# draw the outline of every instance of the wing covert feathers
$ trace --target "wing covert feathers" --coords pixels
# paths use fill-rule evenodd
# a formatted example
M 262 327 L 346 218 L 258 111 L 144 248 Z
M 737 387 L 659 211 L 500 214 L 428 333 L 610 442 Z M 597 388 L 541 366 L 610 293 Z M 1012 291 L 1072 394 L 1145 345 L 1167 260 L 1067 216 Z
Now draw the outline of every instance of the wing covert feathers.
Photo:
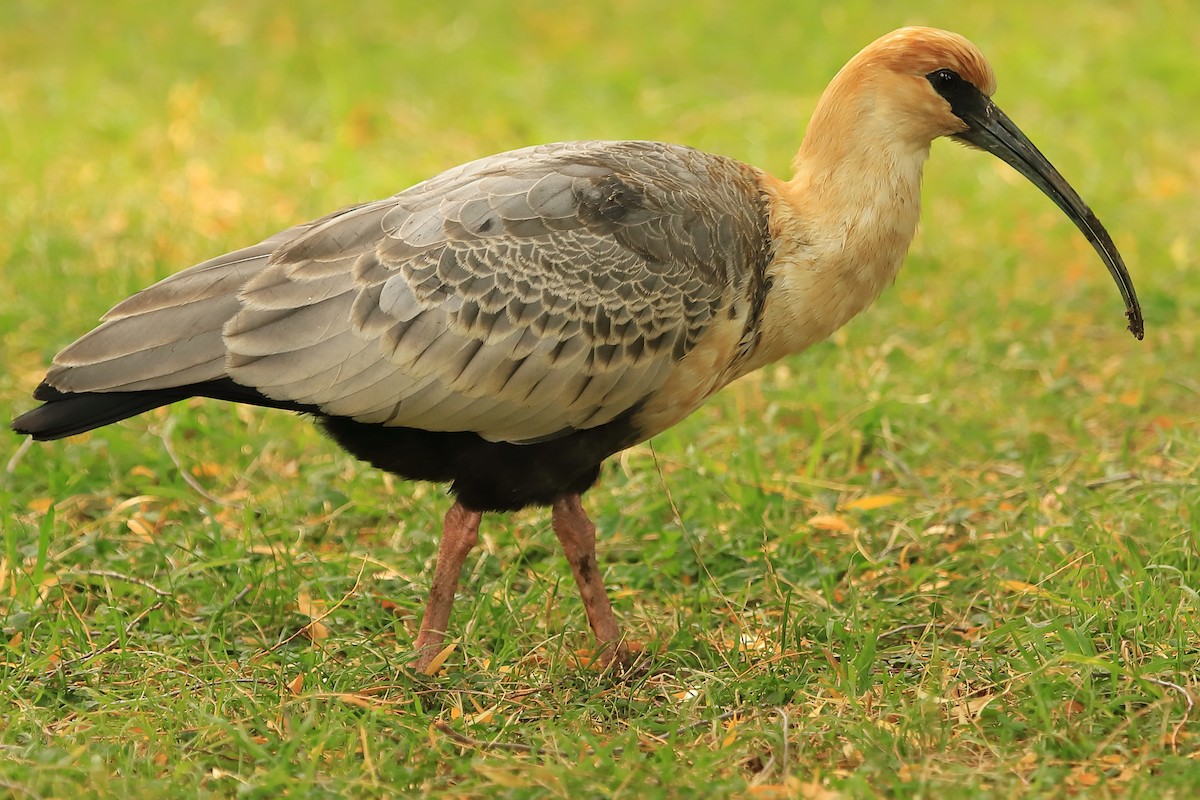
M 350 208 L 171 276 L 113 308 L 101 326 L 59 354 L 46 382 L 62 392 L 122 392 L 163 389 L 224 378 L 273 398 L 366 422 L 442 431 L 472 431 L 494 441 L 537 441 L 610 421 L 667 385 L 684 357 L 712 337 L 704 361 L 730 359 L 751 340 L 770 249 L 757 171 L 736 162 L 678 146 L 641 142 L 576 142 L 518 150 L 463 165 L 382 201 Z

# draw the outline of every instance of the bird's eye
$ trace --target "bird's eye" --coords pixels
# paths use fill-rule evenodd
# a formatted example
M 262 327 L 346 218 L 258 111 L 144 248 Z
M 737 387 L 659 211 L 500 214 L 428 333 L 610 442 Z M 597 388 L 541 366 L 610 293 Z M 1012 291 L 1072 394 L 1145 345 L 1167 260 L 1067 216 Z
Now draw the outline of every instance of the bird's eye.
M 969 85 L 958 73 L 951 69 L 944 68 L 929 73 L 925 76 L 935 91 L 942 96 L 950 101 L 953 107 L 956 101 L 951 98 L 962 93 Z
M 953 84 L 959 77 L 953 70 L 947 69 L 941 69 L 928 76 L 935 85 L 942 87 L 947 87 Z

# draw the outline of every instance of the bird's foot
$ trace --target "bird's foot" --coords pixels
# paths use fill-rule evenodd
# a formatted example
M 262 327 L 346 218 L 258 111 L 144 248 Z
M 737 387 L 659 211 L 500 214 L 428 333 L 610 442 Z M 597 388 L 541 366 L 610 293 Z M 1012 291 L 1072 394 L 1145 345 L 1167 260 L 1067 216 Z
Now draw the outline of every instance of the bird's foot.
M 615 643 L 599 643 L 596 649 L 581 651 L 577 653 L 584 665 L 588 668 L 622 677 L 627 677 L 640 671 L 639 666 L 642 662 L 643 647 L 641 643 L 622 641 Z

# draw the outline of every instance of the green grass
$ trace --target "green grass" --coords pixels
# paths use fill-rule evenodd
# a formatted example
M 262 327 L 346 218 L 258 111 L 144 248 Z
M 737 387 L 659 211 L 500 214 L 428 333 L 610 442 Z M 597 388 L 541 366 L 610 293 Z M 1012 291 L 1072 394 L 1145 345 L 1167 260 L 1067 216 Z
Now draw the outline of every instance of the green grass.
M 196 401 L 54 445 L 0 446 L 0 725 L 0 793 L 16 797 L 379 796 L 442 790 L 453 796 L 785 797 L 1192 796 L 1200 780 L 1200 555 L 1200 292 L 1196 211 L 1200 204 L 1200 115 L 1195 106 L 1196 3 L 921 4 L 921 11 L 881 11 L 872 3 L 622 1 L 605 7 L 558 3 L 294 3 L 96 4 L 8 0 L 0 33 L 0 418 L 22 411 L 51 357 L 120 298 L 177 269 L 343 205 L 389 194 L 446 166 L 527 143 L 565 139 L 641 137 L 685 142 L 785 172 L 817 96 L 836 68 L 871 38 L 903 23 L 934 24 L 964 32 L 989 53 L 1001 81 L 997 100 L 1095 207 L 1125 253 L 1147 313 L 1145 342 L 1124 333 L 1118 296 L 1098 259 L 1052 204 L 993 158 L 936 142 L 926 178 L 924 227 L 895 288 L 830 341 L 735 385 L 677 428 L 613 461 L 587 503 L 602 532 L 601 561 L 620 616 L 644 648 L 647 670 L 621 682 L 578 665 L 591 640 L 570 575 L 542 511 L 488 519 L 452 620 L 461 642 L 444 675 L 423 679 L 405 667 L 448 498 L 436 487 L 403 484 L 351 460 L 297 417 Z

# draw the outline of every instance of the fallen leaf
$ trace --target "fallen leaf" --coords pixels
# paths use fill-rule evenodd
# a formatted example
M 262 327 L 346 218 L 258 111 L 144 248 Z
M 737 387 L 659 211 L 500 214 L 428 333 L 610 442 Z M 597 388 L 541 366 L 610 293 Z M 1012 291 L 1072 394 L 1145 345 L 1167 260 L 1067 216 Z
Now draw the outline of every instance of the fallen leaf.
M 736 723 L 731 725 L 726 735 L 723 739 L 721 745 L 722 748 L 728 748 L 737 741 L 739 731 Z
M 400 605 L 390 600 L 381 598 L 379 602 L 382 609 L 393 614 L 393 615 L 400 616 L 402 615 L 403 609 Z
M 475 714 L 465 716 L 465 722 L 470 725 L 479 724 L 485 724 L 494 720 L 494 709 L 488 709 Z
M 808 524 L 814 528 L 821 530 L 843 532 L 849 532 L 853 529 L 850 523 L 843 518 L 839 516 L 831 514 L 819 514 L 812 517 L 808 520 Z
M 297 595 L 297 608 L 300 613 L 311 618 L 316 618 L 321 616 L 325 613 L 324 602 L 317 600 L 313 600 L 309 594 L 302 591 Z
M 336 695 L 338 700 L 346 704 L 362 708 L 373 708 L 375 705 L 368 699 L 354 694 L 345 693 Z
M 974 697 L 966 701 L 965 708 L 972 718 L 977 720 L 984 709 L 992 702 L 996 699 L 997 695 L 981 695 L 983 696 Z
M 739 638 L 740 646 L 742 650 L 753 650 L 760 651 L 772 648 L 772 643 L 765 637 L 756 635 L 743 633 Z
M 324 603 L 318 600 L 313 600 L 306 592 L 300 592 L 297 597 L 297 608 L 300 613 L 310 618 L 310 622 L 301 629 L 301 634 L 313 642 L 321 642 L 330 636 L 329 628 L 321 620 L 326 613 Z
M 126 524 L 130 531 L 139 536 L 148 539 L 152 538 L 154 531 L 153 525 L 140 516 L 135 516 L 127 519 Z
M 295 678 L 286 685 L 290 693 L 294 695 L 299 695 L 303 688 L 305 680 L 305 674 L 302 672 L 297 674 Z
M 1040 587 L 1023 581 L 1013 580 L 1001 580 L 1000 585 L 1010 591 L 1023 594 L 1032 594 L 1049 599 L 1054 598 L 1051 593 Z
M 845 510 L 872 510 L 896 504 L 902 502 L 905 498 L 897 495 L 887 494 L 881 494 L 861 497 L 843 504 L 841 508 Z
M 445 647 L 435 656 L 427 667 L 423 671 L 424 675 L 432 676 L 438 673 L 447 659 L 454 651 L 457 647 L 457 642 L 453 642 Z
M 32 500 L 27 503 L 28 510 L 38 513 L 46 513 L 53 504 L 53 499 L 49 497 L 40 497 Z
M 1068 778 L 1068 782 L 1083 786 L 1091 787 L 1097 785 L 1100 781 L 1100 776 L 1096 773 L 1086 769 L 1081 769 L 1076 771 Z
M 838 800 L 843 796 L 839 793 L 822 786 L 819 778 L 815 777 L 810 781 L 805 782 L 795 776 L 788 776 L 782 784 L 768 784 L 750 787 L 751 796 L 770 798 L 778 797 L 783 798 L 793 798 L 798 797 L 807 800 Z
M 313 642 L 320 642 L 329 638 L 330 634 L 329 628 L 320 621 L 314 620 L 301 627 L 301 635 Z
M 1133 389 L 1124 392 L 1119 395 L 1117 399 L 1121 405 L 1130 406 L 1136 406 L 1140 405 L 1142 397 L 1141 391 L 1137 389 Z
M 209 462 L 208 462 L 193 465 L 190 470 L 193 476 L 197 478 L 206 478 L 219 477 L 226 469 L 220 464 Z
M 798 787 L 800 795 L 805 800 L 841 800 L 841 793 L 821 786 L 821 782 L 815 775 L 809 783 L 800 783 Z M 798 780 L 796 778 L 792 778 L 790 782 Z

